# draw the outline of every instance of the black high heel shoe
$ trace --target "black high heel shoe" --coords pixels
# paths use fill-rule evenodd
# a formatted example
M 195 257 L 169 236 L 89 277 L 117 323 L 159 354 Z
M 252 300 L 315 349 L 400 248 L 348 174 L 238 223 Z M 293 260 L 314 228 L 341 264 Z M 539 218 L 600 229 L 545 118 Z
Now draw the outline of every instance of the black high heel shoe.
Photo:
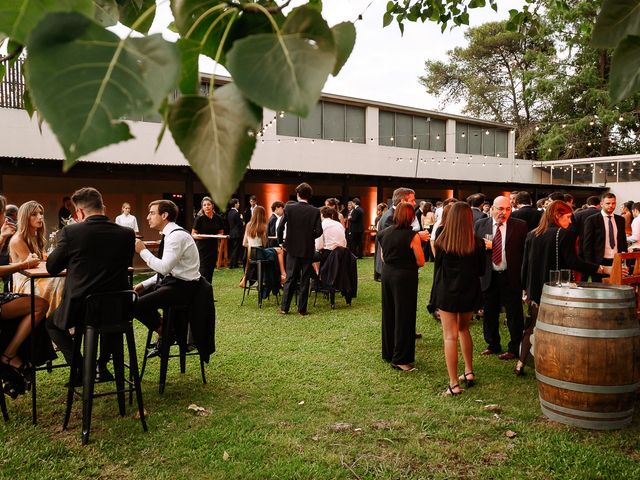
M 32 366 L 24 361 L 19 367 L 12 366 L 11 362 L 16 356 L 10 357 L 4 354 L 0 356 L 0 367 L 2 370 L 5 383 L 13 386 L 12 391 L 17 391 L 17 394 L 23 394 L 26 390 L 30 390 L 31 384 Z M 7 392 L 8 395 L 15 399 L 16 398 Z
M 466 372 L 462 374 L 464 375 L 459 376 L 458 380 L 465 383 L 466 387 L 469 388 L 474 386 L 476 382 L 475 375 L 473 371 L 469 371 L 471 372 Z M 468 376 L 473 376 L 473 378 L 468 378 Z

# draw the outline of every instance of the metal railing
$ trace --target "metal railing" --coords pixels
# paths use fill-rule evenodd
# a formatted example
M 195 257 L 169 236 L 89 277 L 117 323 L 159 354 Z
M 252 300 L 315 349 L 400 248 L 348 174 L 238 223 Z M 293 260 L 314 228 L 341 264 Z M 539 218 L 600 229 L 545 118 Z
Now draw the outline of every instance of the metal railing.
M 23 59 L 18 59 L 12 66 L 9 61 L 4 64 L 6 71 L 0 83 L 0 108 L 25 109 L 24 103 L 25 81 L 22 73 L 23 69 Z

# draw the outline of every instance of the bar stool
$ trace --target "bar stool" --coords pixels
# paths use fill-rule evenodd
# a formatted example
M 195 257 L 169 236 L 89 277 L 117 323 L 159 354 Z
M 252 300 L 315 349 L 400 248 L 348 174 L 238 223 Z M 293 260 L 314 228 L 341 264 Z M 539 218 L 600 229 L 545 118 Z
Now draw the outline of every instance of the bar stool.
M 188 352 L 187 345 L 187 320 L 189 313 L 189 305 L 177 305 L 163 309 L 163 332 L 162 341 L 160 345 L 160 364 L 159 395 L 164 393 L 169 358 L 180 358 L 180 371 L 182 375 L 186 372 L 186 356 L 199 355 L 198 351 Z M 200 358 L 200 367 L 203 384 L 207 383 L 205 374 L 204 361 Z M 145 352 L 151 347 L 151 343 L 153 331 L 149 330 L 146 341 Z M 140 378 L 143 378 L 147 362 L 147 357 L 145 353 L 141 369 Z M 170 353 L 171 346 L 176 343 L 179 349 L 179 353 L 175 354 Z
M 82 415 L 82 445 L 88 444 L 90 432 L 92 407 L 94 398 L 113 394 L 117 395 L 120 416 L 125 416 L 125 391 L 130 394 L 135 390 L 139 415 L 144 432 L 148 430 L 145 417 L 137 360 L 132 322 L 135 302 L 138 295 L 132 290 L 90 294 L 85 298 L 85 323 L 83 328 L 78 328 L 74 340 L 74 348 L 71 365 L 63 430 L 67 428 L 70 418 L 75 392 L 74 381 L 80 369 L 82 341 L 84 337 L 84 356 L 82 382 L 82 398 L 83 402 Z M 116 390 L 103 393 L 94 393 L 94 389 L 98 340 L 103 335 L 107 337 L 112 348 Z M 123 334 L 126 339 L 129 356 L 129 366 L 124 363 Z M 129 379 L 125 380 L 124 373 L 125 366 L 129 368 Z
M 263 299 L 262 291 L 265 286 L 265 277 L 267 264 L 275 263 L 271 260 L 264 259 L 263 248 L 259 247 L 250 247 L 249 250 L 246 270 L 245 275 L 245 283 L 243 289 L 243 297 L 241 302 L 241 306 L 244 304 L 245 296 L 248 296 L 251 290 L 256 290 L 258 295 L 258 305 L 260 309 L 262 307 Z M 255 268 L 256 274 L 256 282 L 252 285 L 250 278 Z M 279 295 L 275 292 L 276 300 L 278 300 Z

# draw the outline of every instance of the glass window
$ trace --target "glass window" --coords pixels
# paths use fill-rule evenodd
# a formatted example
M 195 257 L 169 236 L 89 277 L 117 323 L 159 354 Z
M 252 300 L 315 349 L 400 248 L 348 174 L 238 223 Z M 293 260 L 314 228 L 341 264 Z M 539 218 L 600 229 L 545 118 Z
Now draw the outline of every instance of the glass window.
M 381 111 L 379 113 L 379 145 L 391 146 L 395 144 L 389 139 L 394 136 L 395 128 L 395 116 L 393 112 Z
M 321 103 L 317 103 L 312 111 L 307 118 L 300 119 L 300 136 L 306 138 L 314 138 L 318 139 L 322 138 L 322 107 Z
M 468 153 L 468 133 L 469 127 L 467 124 L 456 122 L 456 153 L 461 153 L 465 154 Z
M 332 139 L 338 141 L 345 141 L 345 105 L 335 103 L 323 102 L 323 139 Z
M 604 162 L 595 164 L 595 176 L 594 174 L 596 184 L 605 184 L 617 181 L 617 167 L 615 162 Z
M 588 184 L 593 184 L 593 164 L 580 164 L 574 166 L 573 171 L 573 184 L 581 185 Z
M 494 156 L 496 155 L 495 140 L 495 129 L 488 129 L 484 128 L 482 133 L 483 145 L 483 155 Z
M 429 128 L 430 122 L 426 118 L 422 117 L 413 116 L 413 147 L 417 149 L 428 150 L 429 148 Z
M 624 162 L 619 162 L 618 167 L 618 181 L 621 182 L 640 181 L 640 161 L 626 161 Z
M 299 126 L 299 117 L 293 114 L 285 113 L 283 118 L 276 117 L 276 133 L 279 135 L 296 137 L 300 137 Z
M 365 109 L 362 107 L 348 106 L 346 108 L 346 130 L 347 136 L 346 141 L 352 141 L 355 143 L 365 143 L 365 127 L 366 123 L 365 116 Z
M 430 150 L 435 151 L 446 151 L 446 122 L 443 120 L 437 120 L 431 119 L 430 124 Z
M 411 115 L 397 113 L 395 116 L 395 145 L 399 147 L 412 148 L 413 142 L 413 133 L 412 129 L 413 125 L 413 119 Z
M 553 166 L 552 169 L 552 184 L 571 184 L 571 170 L 572 170 L 571 166 Z
M 500 154 L 500 157 L 504 158 L 508 157 L 508 138 L 509 132 L 506 130 L 497 130 L 496 133 L 495 146 L 496 144 L 496 154 Z
M 482 131 L 481 127 L 473 125 L 468 125 L 468 153 L 474 155 L 482 155 Z

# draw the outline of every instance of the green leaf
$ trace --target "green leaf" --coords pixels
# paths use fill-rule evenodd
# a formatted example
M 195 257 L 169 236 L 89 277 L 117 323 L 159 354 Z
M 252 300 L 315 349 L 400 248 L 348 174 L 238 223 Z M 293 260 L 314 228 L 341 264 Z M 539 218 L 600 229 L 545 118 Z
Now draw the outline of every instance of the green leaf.
M 246 97 L 255 103 L 279 111 L 285 111 L 306 117 L 314 107 L 328 76 L 335 68 L 337 55 L 333 34 L 320 14 L 309 7 L 300 7 L 291 12 L 283 26 L 281 34 L 267 34 L 253 35 L 235 42 L 228 54 L 226 67 L 232 75 L 238 87 Z M 262 88 L 255 88 L 258 83 Z
M 393 20 L 393 17 L 391 13 L 387 12 L 385 12 L 383 16 L 383 27 L 388 27 L 386 26 L 390 25 Z
M 224 65 L 226 60 L 224 55 L 229 48 L 221 48 L 221 43 L 226 32 L 230 27 L 229 23 L 234 21 L 240 11 L 236 8 L 227 6 L 226 2 L 219 0 L 178 0 L 172 3 L 172 9 L 178 30 L 183 37 L 198 42 L 203 53 L 214 59 L 218 58 L 218 62 Z M 260 17 L 265 17 L 261 13 Z
M 0 31 L 21 44 L 26 44 L 29 33 L 32 31 L 42 18 L 50 12 L 77 12 L 92 18 L 94 11 L 94 6 L 92 0 L 3 0 L 0 4 Z
M 624 39 L 615 50 L 612 58 L 610 78 L 610 95 L 613 103 L 618 103 L 628 97 L 640 90 L 640 36 L 629 36 Z
M 217 204 L 224 204 L 228 200 L 241 180 L 250 161 L 256 142 L 256 135 L 262 120 L 262 109 L 248 101 L 234 84 L 228 84 L 215 90 L 211 98 L 190 95 L 182 96 L 170 107 L 169 118 L 169 128 L 176 143 Z
M 336 62 L 332 74 L 333 76 L 337 76 L 340 71 L 348 59 L 354 47 L 356 39 L 356 30 L 354 24 L 351 22 L 343 22 L 332 27 L 332 30 L 335 42 L 337 54 Z
M 623 38 L 629 35 L 640 35 L 640 0 L 604 0 L 600 13 L 597 19 L 594 31 L 592 36 L 591 45 L 597 48 L 613 48 L 617 46 Z
M 25 88 L 23 94 L 23 101 L 24 107 L 30 118 L 32 118 L 33 115 L 35 111 L 29 90 Z
M 119 14 L 118 5 L 115 0 L 93 0 L 95 7 L 94 19 L 103 26 L 107 27 L 115 25 L 119 20 Z
M 180 38 L 176 43 L 181 56 L 181 73 L 179 83 L 179 89 L 182 94 L 198 94 L 200 82 L 199 73 L 199 58 L 200 48 L 198 43 L 192 40 Z
M 124 25 L 135 30 L 147 34 L 154 20 L 155 12 L 147 13 L 150 8 L 155 9 L 156 4 L 156 0 L 116 0 L 119 12 L 119 21 Z M 137 23 L 142 15 L 146 15 L 140 23 Z
M 34 105 L 47 121 L 56 135 L 65 153 L 64 170 L 69 169 L 77 159 L 102 147 L 132 138 L 126 123 L 119 121 L 123 116 L 135 117 L 155 111 L 176 84 L 179 76 L 179 56 L 176 46 L 163 40 L 160 35 L 121 39 L 81 14 L 54 13 L 47 15 L 31 34 L 27 46 L 29 54 L 25 65 L 27 81 Z

